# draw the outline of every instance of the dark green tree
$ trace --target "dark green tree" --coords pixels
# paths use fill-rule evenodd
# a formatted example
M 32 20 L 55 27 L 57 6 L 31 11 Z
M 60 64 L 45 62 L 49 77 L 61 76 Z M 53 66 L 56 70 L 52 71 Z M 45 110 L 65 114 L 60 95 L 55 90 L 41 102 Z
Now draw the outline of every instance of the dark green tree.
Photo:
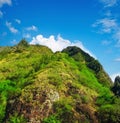
M 87 64 L 88 67 L 97 73 L 102 69 L 102 67 L 98 61 L 97 60 L 93 60 Z
M 116 96 L 120 96 L 120 76 L 117 76 L 115 79 L 113 88 L 112 89 L 112 90 Z
M 18 46 L 22 46 L 27 47 L 29 45 L 27 41 L 25 40 L 27 39 L 22 39 L 18 44 Z

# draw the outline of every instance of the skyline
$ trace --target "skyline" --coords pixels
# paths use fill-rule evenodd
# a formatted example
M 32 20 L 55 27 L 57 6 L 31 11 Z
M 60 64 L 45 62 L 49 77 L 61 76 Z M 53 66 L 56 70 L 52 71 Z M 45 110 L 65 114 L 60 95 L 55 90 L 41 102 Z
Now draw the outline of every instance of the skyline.
M 50 47 L 54 51 L 61 50 L 67 46 L 71 45 L 72 46 L 74 45 L 79 47 L 94 57 L 98 59 L 103 66 L 106 72 L 110 75 L 112 79 L 117 75 L 120 74 L 120 17 L 119 13 L 120 5 L 119 7 L 120 1 L 118 0 L 83 0 L 85 1 L 73 0 L 70 1 L 66 0 L 34 0 L 29 1 L 17 0 L 0 0 L 0 46 L 11 46 L 17 44 L 24 37 L 30 44 L 34 44 L 38 43 Z

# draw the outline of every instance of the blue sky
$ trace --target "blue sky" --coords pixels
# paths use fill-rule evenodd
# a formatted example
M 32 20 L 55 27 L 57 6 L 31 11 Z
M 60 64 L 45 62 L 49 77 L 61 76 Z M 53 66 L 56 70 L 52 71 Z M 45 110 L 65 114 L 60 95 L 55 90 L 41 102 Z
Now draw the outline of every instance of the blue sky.
M 14 45 L 19 42 L 22 38 L 26 38 L 31 44 L 40 44 L 45 45 L 49 47 L 54 51 L 61 50 L 69 45 L 75 45 L 80 47 L 87 52 L 98 59 L 101 63 L 109 75 L 113 78 L 117 75 L 120 75 L 120 16 L 119 12 L 120 8 L 120 0 L 0 0 L 0 46 L 9 46 Z

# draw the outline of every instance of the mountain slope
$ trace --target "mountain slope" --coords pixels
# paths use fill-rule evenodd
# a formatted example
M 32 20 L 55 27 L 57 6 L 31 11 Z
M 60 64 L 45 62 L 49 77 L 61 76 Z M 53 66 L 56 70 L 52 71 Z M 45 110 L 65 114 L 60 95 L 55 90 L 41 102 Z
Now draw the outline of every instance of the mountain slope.
M 88 54 L 83 51 L 79 48 L 74 46 L 75 47 L 69 47 L 63 50 L 62 52 L 64 52 L 68 54 L 70 56 L 76 61 L 80 62 L 84 62 L 88 68 L 92 70 L 95 74 L 100 83 L 104 85 L 109 87 L 110 86 L 112 85 L 112 81 L 111 80 L 107 74 L 104 70 L 102 66 L 99 62 L 99 61 L 96 60 Z
M 3 48 L 0 52 L 0 114 L 0 122 L 3 123 L 97 123 L 102 122 L 109 123 L 109 121 L 114 122 L 118 122 L 120 119 L 119 117 L 120 111 L 116 108 L 119 104 L 119 98 L 116 98 L 110 89 L 112 84 L 110 79 L 103 69 L 100 63 L 77 47 L 69 47 L 60 52 L 53 53 L 51 50 L 44 46 L 34 45 L 30 45 L 23 39 L 19 44 L 13 47 L 7 47 Z M 110 113 L 112 110 L 113 114 Z

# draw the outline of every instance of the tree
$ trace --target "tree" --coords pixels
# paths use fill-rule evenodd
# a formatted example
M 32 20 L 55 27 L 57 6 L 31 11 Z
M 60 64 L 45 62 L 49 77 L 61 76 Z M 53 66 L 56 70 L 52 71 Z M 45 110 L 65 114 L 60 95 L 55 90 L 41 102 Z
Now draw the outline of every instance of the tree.
M 112 89 L 112 90 L 116 96 L 120 96 L 120 76 L 117 76 L 115 79 L 114 85 Z
M 18 44 L 18 46 L 22 46 L 27 47 L 29 45 L 27 41 L 24 39 L 22 39 Z
M 15 52 L 19 52 L 20 53 L 21 52 L 29 46 L 29 43 L 24 39 L 23 39 L 16 45 L 15 50 Z

